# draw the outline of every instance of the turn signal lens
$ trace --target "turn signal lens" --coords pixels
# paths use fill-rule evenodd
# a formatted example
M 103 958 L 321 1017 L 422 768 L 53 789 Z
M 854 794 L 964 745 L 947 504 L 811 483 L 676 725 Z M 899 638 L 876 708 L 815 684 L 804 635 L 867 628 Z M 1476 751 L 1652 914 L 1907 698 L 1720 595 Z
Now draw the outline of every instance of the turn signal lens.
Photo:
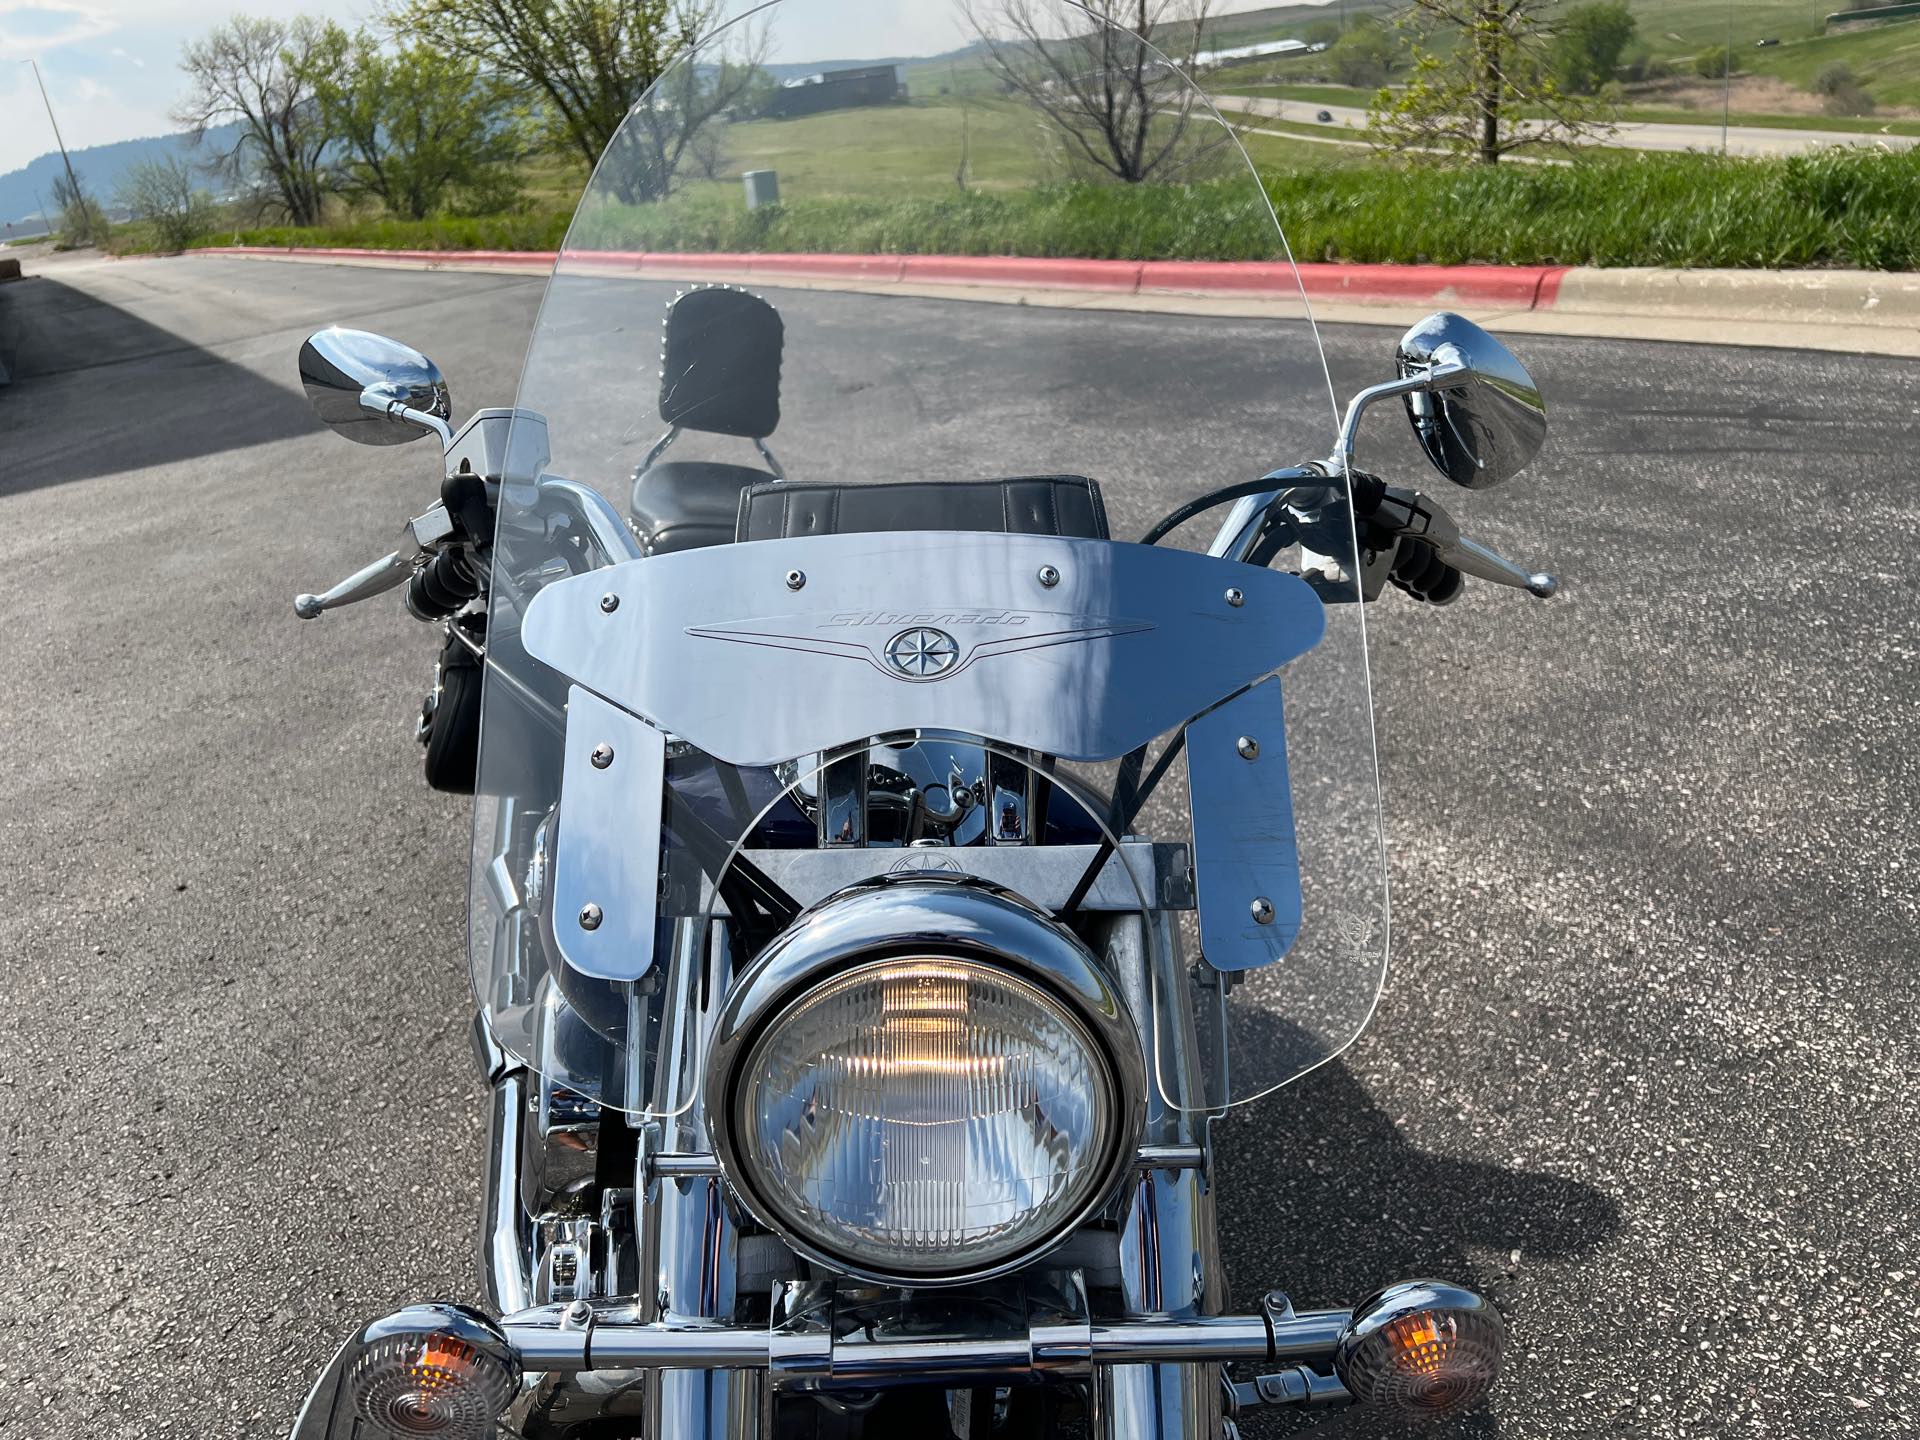
M 1336 1353 L 1335 1368 L 1342 1382 L 1359 1403 L 1385 1406 L 1411 1415 L 1442 1416 L 1471 1408 L 1488 1392 L 1497 1377 L 1504 1348 L 1504 1327 L 1497 1312 L 1476 1293 L 1441 1282 L 1421 1281 L 1391 1287 L 1362 1303 Z
M 406 1323 L 409 1311 L 370 1328 L 346 1379 L 356 1412 L 371 1434 L 390 1440 L 491 1440 L 498 1417 L 511 1401 L 518 1378 L 513 1356 L 484 1331 L 468 1323 L 456 1329 L 412 1330 Z M 424 1308 L 415 1320 L 445 1320 L 452 1311 Z

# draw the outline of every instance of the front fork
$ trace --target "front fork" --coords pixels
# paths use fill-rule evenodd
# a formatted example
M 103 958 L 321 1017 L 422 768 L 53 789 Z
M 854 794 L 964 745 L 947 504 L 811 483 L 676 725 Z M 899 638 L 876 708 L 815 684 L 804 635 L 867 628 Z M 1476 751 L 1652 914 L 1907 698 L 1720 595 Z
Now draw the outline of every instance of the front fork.
M 1206 1146 L 1207 1093 L 1191 1002 L 1170 916 L 1114 915 L 1098 938 L 1130 1004 L 1145 1055 L 1162 1057 L 1149 1097 L 1142 1163 L 1120 1201 L 1120 1299 L 1128 1317 L 1176 1319 L 1221 1314 L 1226 1298 Z M 697 1075 L 712 1025 L 729 989 L 731 963 L 723 931 L 702 920 L 684 920 L 675 928 L 651 1099 L 654 1116 L 641 1131 L 634 1206 L 639 1281 L 634 1310 L 641 1323 L 723 1324 L 736 1318 L 741 1241 L 719 1175 L 674 1173 L 659 1157 L 698 1155 L 707 1149 Z M 529 1433 L 556 1436 L 613 1415 L 642 1416 L 646 1436 L 694 1440 L 743 1440 L 770 1434 L 772 1391 L 765 1370 L 662 1369 L 637 1372 L 621 1384 L 601 1375 L 592 1398 L 574 1392 L 581 1377 L 553 1377 L 525 1393 L 511 1418 Z M 1217 1363 L 1167 1362 L 1097 1366 L 1089 1390 L 1094 1434 L 1105 1440 L 1215 1440 L 1221 1432 L 1222 1387 Z M 523 1309 L 532 1298 L 532 1237 L 519 1197 L 522 1147 L 544 1143 L 528 1133 L 527 1071 L 508 1068 L 481 1034 L 477 1043 L 494 1083 L 484 1267 L 488 1302 L 501 1314 Z
M 1105 941 L 1110 970 L 1121 978 L 1153 1079 L 1149 1086 L 1145 1152 L 1175 1163 L 1142 1168 L 1136 1175 L 1121 1225 L 1121 1299 L 1129 1317 L 1181 1318 L 1222 1313 L 1226 1300 L 1225 1274 L 1218 1244 L 1208 1142 L 1207 1086 L 1191 997 L 1171 916 L 1161 911 L 1150 917 L 1116 915 Z M 1207 1362 L 1096 1366 L 1092 1383 L 1093 1433 L 1108 1440 L 1214 1440 L 1221 1432 L 1221 1367 Z

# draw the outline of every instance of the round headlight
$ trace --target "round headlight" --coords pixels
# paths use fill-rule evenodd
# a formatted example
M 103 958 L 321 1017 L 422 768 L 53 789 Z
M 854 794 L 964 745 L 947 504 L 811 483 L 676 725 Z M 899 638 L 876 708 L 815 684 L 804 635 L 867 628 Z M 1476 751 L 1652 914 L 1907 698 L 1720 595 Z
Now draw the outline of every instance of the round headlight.
M 792 1227 L 870 1267 L 907 1274 L 991 1264 L 1025 1250 L 1078 1212 L 1106 1170 L 1115 1118 L 1112 1082 L 1090 1034 L 1066 1008 L 1031 984 L 983 965 L 945 958 L 912 958 L 863 964 L 815 988 L 769 1024 L 746 1061 L 733 1117 L 743 1160 L 756 1177 L 766 1202 Z
M 733 1033 L 732 1053 L 710 1074 L 709 1121 L 736 1189 L 758 1217 L 806 1251 L 853 1275 L 921 1284 L 951 1282 L 1015 1267 L 1065 1235 L 1105 1198 L 1123 1169 L 1140 1125 L 1139 1048 L 1130 1023 L 1084 948 L 1019 903 L 975 889 L 916 886 L 857 896 L 790 933 L 795 937 L 774 967 L 789 980 Z M 874 933 L 908 917 L 930 904 L 949 925 L 944 946 L 897 932 L 876 947 Z M 962 943 L 998 930 L 1026 953 Z

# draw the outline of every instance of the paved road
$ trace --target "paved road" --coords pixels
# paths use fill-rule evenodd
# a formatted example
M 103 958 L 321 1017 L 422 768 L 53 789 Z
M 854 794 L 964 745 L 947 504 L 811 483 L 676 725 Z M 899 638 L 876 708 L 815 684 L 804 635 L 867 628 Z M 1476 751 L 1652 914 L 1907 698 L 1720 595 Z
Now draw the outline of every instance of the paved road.
M 1494 1436 L 1895 1436 L 1920 1428 L 1912 1314 L 1920 1304 L 1920 1152 L 1910 1098 L 1920 1006 L 1915 970 L 1913 442 L 1920 366 L 1839 356 L 1544 338 L 1523 347 L 1558 406 L 1537 472 L 1466 507 L 1478 534 L 1567 578 L 1551 606 L 1482 589 L 1445 614 L 1381 606 L 1374 635 L 1396 910 L 1394 969 L 1375 1026 L 1347 1056 L 1223 1128 L 1222 1207 L 1239 1300 L 1283 1282 L 1304 1305 L 1349 1300 L 1386 1277 L 1437 1272 L 1491 1286 L 1512 1319 L 1517 1355 L 1495 1406 L 1459 1432 Z M 192 259 L 58 266 L 0 293 L 0 349 L 18 348 L 17 383 L 0 393 L 0 838 L 9 863 L 0 920 L 5 1215 L 0 1216 L 0 1437 L 280 1434 L 327 1349 L 359 1318 L 425 1294 L 470 1295 L 483 1119 L 463 1040 L 463 805 L 424 792 L 408 727 L 432 646 L 396 603 L 296 624 L 287 599 L 378 554 L 435 489 L 427 448 L 356 449 L 318 431 L 292 381 L 295 345 L 330 319 L 398 333 L 439 357 L 461 407 L 507 397 L 540 288 L 530 279 Z M 991 460 L 1066 434 L 1095 473 L 1175 492 L 1141 456 L 1190 445 L 1196 474 L 1233 473 L 1258 436 L 1188 422 L 1207 396 L 1257 417 L 1272 388 L 1311 380 L 1310 362 L 1269 322 L 1017 309 L 863 298 L 893 325 L 943 326 L 954 366 L 1011 365 L 1066 326 L 1096 327 L 1102 380 L 1138 399 L 1122 424 L 1090 425 L 1034 375 L 1020 405 L 960 434 Z M 787 295 L 792 447 L 822 443 L 857 333 L 814 324 L 827 297 Z M 1343 391 L 1386 371 L 1391 334 L 1338 326 L 1327 337 Z M 1410 476 L 1401 427 L 1381 420 L 1369 438 L 1376 462 Z
M 1750 156 L 1784 155 L 1833 146 L 1871 144 L 1904 151 L 1920 142 L 1918 136 L 1741 125 L 1729 128 L 1726 147 L 1731 154 Z M 1219 95 L 1212 98 L 1222 109 L 1323 128 L 1334 138 L 1342 131 L 1365 128 L 1368 117 L 1365 108 L 1259 97 Z M 1644 151 L 1721 151 L 1722 135 L 1717 123 L 1686 124 L 1621 120 L 1603 143 Z M 1318 118 L 1322 113 L 1332 117 L 1324 122 Z

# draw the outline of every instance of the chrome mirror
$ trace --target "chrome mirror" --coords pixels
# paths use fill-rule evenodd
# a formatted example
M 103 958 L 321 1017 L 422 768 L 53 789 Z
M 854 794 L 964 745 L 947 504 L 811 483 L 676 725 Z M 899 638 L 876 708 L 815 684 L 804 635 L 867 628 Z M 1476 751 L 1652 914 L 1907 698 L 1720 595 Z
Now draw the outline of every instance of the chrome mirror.
M 1401 338 L 1397 353 L 1397 370 L 1403 380 L 1427 379 L 1431 384 L 1404 396 L 1415 435 L 1430 462 L 1443 476 L 1468 489 L 1485 489 L 1506 481 L 1532 461 L 1546 434 L 1546 408 L 1539 389 L 1523 364 L 1495 337 L 1462 316 L 1441 311 L 1418 323 Z
M 334 431 L 357 443 L 376 445 L 402 444 L 430 433 L 440 437 L 444 446 L 451 442 L 449 390 L 436 365 L 425 355 L 393 340 L 372 333 L 334 327 L 314 333 L 301 348 L 298 365 L 304 390 L 320 419 Z

